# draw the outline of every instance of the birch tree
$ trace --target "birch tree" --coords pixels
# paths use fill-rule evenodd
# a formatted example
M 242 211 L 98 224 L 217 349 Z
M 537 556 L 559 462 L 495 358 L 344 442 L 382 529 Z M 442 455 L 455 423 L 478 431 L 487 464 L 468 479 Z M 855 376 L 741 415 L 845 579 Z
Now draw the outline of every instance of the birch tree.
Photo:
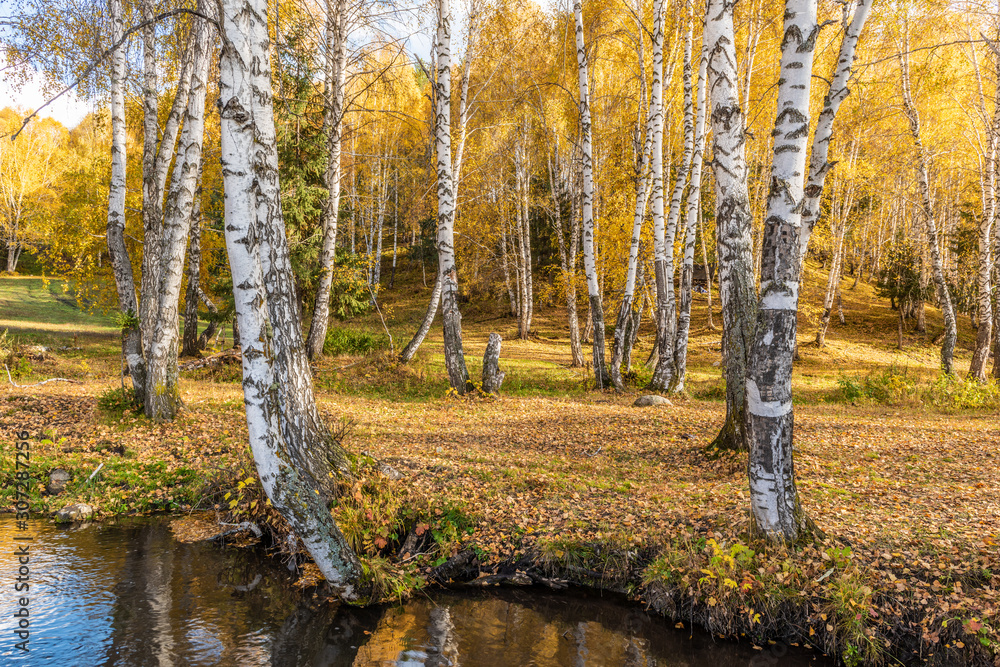
M 664 216 L 664 171 L 662 159 L 663 97 L 661 92 L 651 94 L 652 104 L 657 107 L 658 124 L 654 130 L 653 179 L 652 211 L 653 216 L 654 268 L 657 293 L 657 332 L 658 354 L 657 362 L 649 383 L 649 389 L 661 391 L 668 390 L 674 381 L 675 363 L 674 352 L 677 332 L 676 311 L 676 298 L 674 288 L 674 243 L 688 172 L 691 165 L 694 146 L 694 123 L 691 61 L 693 37 L 693 25 L 689 25 L 685 38 L 684 57 L 684 144 L 681 163 L 677 171 L 671 196 L 669 212 Z M 657 66 L 657 54 L 654 48 L 654 73 Z M 662 71 L 662 46 L 660 47 L 660 66 Z
M 694 150 L 687 201 L 684 250 L 680 284 L 680 306 L 678 312 L 676 342 L 674 348 L 674 366 L 675 370 L 671 390 L 675 392 L 683 392 L 685 388 L 688 342 L 689 340 L 694 266 L 695 244 L 701 212 L 701 185 L 703 161 L 706 139 L 707 84 L 706 86 L 707 60 L 703 52 L 700 61 L 696 97 L 698 107 L 694 130 Z M 710 279 L 707 286 L 711 289 Z
M 148 365 L 151 359 L 151 348 L 156 332 L 159 302 L 160 268 L 163 262 L 161 236 L 164 224 L 164 196 L 182 120 L 188 105 L 195 50 L 198 46 L 194 37 L 195 29 L 189 35 L 182 55 L 180 72 L 173 101 L 165 122 L 161 128 L 159 120 L 159 71 L 161 64 L 156 57 L 155 25 L 147 25 L 143 31 L 143 156 L 142 170 L 143 178 L 142 193 L 143 249 L 140 283 L 139 317 L 143 341 L 143 352 Z M 142 3 L 143 18 L 148 20 L 152 18 L 152 6 L 145 0 Z
M 463 67 L 459 100 L 459 110 L 458 145 L 453 159 L 452 168 L 455 200 L 460 188 L 468 121 L 470 113 L 469 86 L 472 60 L 476 34 L 476 5 L 472 4 L 466 55 Z M 430 300 L 423 319 L 416 333 L 400 354 L 400 362 L 405 364 L 410 361 L 422 343 L 430 329 L 440 306 L 442 287 L 442 276 L 439 265 Z M 435 126 L 435 144 L 437 139 L 436 124 L 439 118 L 436 112 L 437 88 L 431 100 Z M 438 47 L 436 41 L 433 50 L 434 62 L 437 62 Z M 425 74 L 433 81 L 432 73 L 424 69 Z M 436 72 L 437 68 L 431 68 Z
M 449 0 L 437 0 L 438 19 L 437 34 L 437 77 L 435 85 L 436 140 L 438 221 L 437 226 L 437 245 L 441 286 L 441 304 L 444 333 L 444 349 L 445 363 L 451 388 L 461 394 L 465 393 L 468 381 L 461 336 L 461 316 L 458 306 L 458 279 L 454 243 L 455 187 L 451 148 L 451 12 Z
M 726 404 L 726 420 L 712 447 L 746 450 L 747 444 L 744 433 L 745 383 L 748 356 L 757 309 L 757 298 L 753 283 L 753 266 L 751 233 L 752 221 L 747 183 L 747 166 L 745 154 L 745 123 L 739 97 L 733 18 L 733 4 L 727 0 L 708 0 L 703 41 L 707 55 L 707 81 L 712 112 L 710 116 L 713 140 L 713 171 L 716 201 L 716 233 L 725 356 Z
M 800 262 L 804 262 L 811 234 L 820 216 L 820 206 L 826 179 L 835 164 L 829 161 L 830 142 L 833 136 L 834 124 L 840 106 L 850 93 L 848 85 L 856 57 L 858 43 L 871 9 L 871 0 L 859 0 L 849 23 L 847 17 L 847 4 L 844 5 L 844 17 L 841 25 L 843 33 L 833 76 L 814 130 L 808 176 L 804 194 L 802 221 L 802 232 L 799 238 Z
M 122 350 L 132 383 L 136 404 L 145 404 L 146 371 L 135 286 L 131 262 L 125 242 L 126 142 L 124 88 L 125 64 L 125 45 L 114 50 L 111 57 L 110 106 L 112 132 L 111 155 L 111 172 L 108 203 L 107 242 L 117 292 L 122 328 Z M 121 0 L 108 0 L 112 27 L 111 39 L 116 44 L 122 41 L 124 31 Z
M 945 328 L 941 352 L 941 363 L 944 373 L 950 375 L 954 373 L 954 350 L 957 340 L 957 324 L 953 304 L 946 280 L 939 242 L 937 223 L 930 185 L 931 158 L 921 139 L 920 117 L 912 96 L 910 77 L 908 47 L 908 26 L 904 21 L 904 36 L 899 55 L 903 108 L 917 154 L 916 174 L 921 208 L 923 214 L 927 243 L 930 253 L 932 272 L 944 321 Z
M 302 449 L 329 444 L 317 441 L 322 423 L 310 423 L 309 404 L 316 412 L 307 363 L 301 376 L 301 364 L 288 362 L 306 360 L 296 312 L 284 292 L 291 280 L 277 185 L 277 162 L 274 135 L 266 3 L 261 0 L 221 0 L 220 7 L 223 46 L 220 61 L 220 111 L 225 204 L 225 234 L 242 349 L 244 379 L 243 386 L 251 448 L 264 492 L 312 557 L 329 585 L 345 600 L 357 600 L 364 594 L 358 587 L 362 572 L 360 563 L 338 529 L 318 489 L 314 471 L 302 466 Z
M 658 118 L 654 105 L 650 103 L 642 131 L 643 139 L 639 147 L 636 163 L 635 196 L 632 232 L 626 274 L 626 283 L 615 327 L 612 345 L 612 355 L 610 367 L 610 379 L 615 388 L 620 391 L 624 390 L 621 370 L 631 332 L 632 314 L 642 227 L 647 207 L 647 190 L 651 183 L 650 165 L 653 140 L 654 125 Z M 657 78 L 656 49 L 659 44 L 659 76 L 662 76 L 663 21 L 662 0 L 657 0 L 654 4 L 653 51 L 654 63 L 653 88 L 659 87 L 662 92 L 662 81 Z M 642 21 L 639 20 L 638 58 L 640 71 L 644 69 Z M 641 95 L 645 98 L 645 76 L 640 76 Z
M 164 224 L 160 233 L 159 264 L 157 271 L 156 307 L 147 355 L 147 385 L 145 415 L 155 421 L 172 420 L 182 406 L 177 384 L 179 375 L 177 364 L 179 329 L 178 307 L 184 267 L 184 256 L 194 211 L 197 186 L 201 173 L 208 72 L 214 45 L 209 24 L 197 16 L 193 20 L 192 39 L 195 45 L 191 69 L 190 90 L 164 217 Z
M 985 139 L 981 157 L 980 182 L 982 213 L 978 226 L 978 257 L 976 313 L 977 317 L 977 334 L 975 347 L 969 370 L 969 377 L 981 383 L 986 381 L 986 365 L 994 339 L 993 322 L 994 316 L 991 294 L 993 285 L 994 259 L 993 255 L 995 242 L 997 211 L 997 165 L 1000 146 L 1000 51 L 995 42 L 988 42 L 993 60 L 995 79 L 997 83 L 992 101 L 993 105 L 992 118 L 988 116 L 986 98 L 983 92 L 983 85 L 978 62 L 974 59 L 975 70 L 980 94 L 979 110 L 985 126 Z M 1000 371 L 1000 362 L 995 361 L 995 366 Z M 972 52 L 975 58 L 975 48 Z
M 791 382 L 801 267 L 798 242 L 802 225 L 801 216 L 809 132 L 809 98 L 815 42 L 818 33 L 816 0 L 787 0 L 785 5 L 780 77 L 778 86 L 777 113 L 773 135 L 774 145 L 764 231 L 759 306 L 745 383 L 746 393 L 745 429 L 750 441 L 749 475 L 751 512 L 754 529 L 770 541 L 795 542 L 808 525 L 797 495 L 793 459 L 793 414 Z
M 579 94 L 579 110 L 581 134 L 582 190 L 582 231 L 584 266 L 588 289 L 593 330 L 593 362 L 596 389 L 605 389 L 610 381 L 605 364 L 605 347 L 602 296 L 598 281 L 595 251 L 594 188 L 591 118 L 588 85 L 588 66 L 584 35 L 582 0 L 574 0 L 574 8 Z
M 342 128 L 343 123 L 346 77 L 347 0 L 327 0 L 326 35 L 327 52 L 324 127 L 327 139 L 327 163 L 323 174 L 328 194 L 322 210 L 323 242 L 320 258 L 320 272 L 315 302 L 306 344 L 307 354 L 311 360 L 322 356 L 329 322 L 330 294 L 332 285 L 340 204 L 341 184 Z

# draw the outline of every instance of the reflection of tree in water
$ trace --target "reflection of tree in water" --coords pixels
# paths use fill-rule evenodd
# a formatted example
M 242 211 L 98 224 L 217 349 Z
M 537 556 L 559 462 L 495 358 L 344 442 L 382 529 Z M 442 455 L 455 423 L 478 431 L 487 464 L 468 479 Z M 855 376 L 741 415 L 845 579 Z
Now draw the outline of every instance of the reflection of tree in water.
M 365 609 L 335 604 L 327 600 L 314 603 L 301 603 L 286 619 L 274 637 L 271 655 L 271 667 L 349 667 L 354 665 L 360 650 L 371 638 L 383 613 L 380 609 Z
M 429 667 L 457 667 L 459 663 L 458 648 L 454 633 L 455 627 L 452 621 L 449 607 L 436 606 L 429 612 L 428 633 L 430 638 L 425 665 Z
M 104 659 L 107 664 L 150 665 L 173 665 L 175 650 L 169 615 L 173 605 L 170 587 L 173 570 L 173 541 L 165 524 L 144 524 L 138 528 L 123 528 L 111 532 L 115 540 L 126 545 L 125 559 L 114 592 L 116 598 L 112 614 L 112 637 Z

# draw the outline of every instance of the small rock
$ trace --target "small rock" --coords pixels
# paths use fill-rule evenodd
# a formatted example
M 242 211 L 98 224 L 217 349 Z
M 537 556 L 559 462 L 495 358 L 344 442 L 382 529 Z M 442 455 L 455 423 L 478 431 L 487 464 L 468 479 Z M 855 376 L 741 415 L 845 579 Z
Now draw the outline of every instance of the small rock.
M 530 576 L 525 573 L 518 571 L 510 578 L 509 582 L 514 585 L 521 586 L 527 586 L 532 585 L 533 581 Z
M 46 492 L 50 495 L 57 495 L 63 492 L 67 484 L 70 480 L 71 476 L 69 472 L 60 468 L 56 468 L 49 473 L 49 482 L 46 487 Z
M 380 462 L 378 466 L 380 472 L 391 480 L 399 480 L 405 477 L 405 475 L 390 465 Z
M 93 508 L 89 505 L 81 503 L 77 503 L 65 507 L 56 512 L 55 519 L 57 523 L 68 523 L 88 520 L 93 516 Z
M 654 395 L 642 395 L 632 405 L 636 407 L 645 407 L 666 405 L 667 406 L 672 406 L 672 402 L 662 396 Z

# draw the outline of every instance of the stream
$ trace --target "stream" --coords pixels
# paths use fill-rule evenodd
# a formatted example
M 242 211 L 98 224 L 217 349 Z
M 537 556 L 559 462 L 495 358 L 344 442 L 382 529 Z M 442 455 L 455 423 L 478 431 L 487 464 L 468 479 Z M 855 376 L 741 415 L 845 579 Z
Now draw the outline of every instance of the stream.
M 834 662 L 814 652 L 778 644 L 756 649 L 750 644 L 716 640 L 701 630 L 676 629 L 671 623 L 615 596 L 588 591 L 554 593 L 544 589 L 496 589 L 475 592 L 431 590 L 399 605 L 361 609 L 311 601 L 292 584 L 293 577 L 281 562 L 251 550 L 175 541 L 168 517 L 124 519 L 66 528 L 35 519 L 28 523 L 28 531 L 18 531 L 13 516 L 0 516 L 0 664 L 68 667 L 169 665 L 270 666 L 394 666 L 403 667 L 461 665 L 465 667 L 541 666 L 706 666 L 710 667 L 830 665 Z M 20 566 L 15 549 L 28 544 L 28 592 L 15 592 Z M 24 607 L 27 611 L 28 653 L 17 647 Z M 30 534 L 31 541 L 13 539 Z

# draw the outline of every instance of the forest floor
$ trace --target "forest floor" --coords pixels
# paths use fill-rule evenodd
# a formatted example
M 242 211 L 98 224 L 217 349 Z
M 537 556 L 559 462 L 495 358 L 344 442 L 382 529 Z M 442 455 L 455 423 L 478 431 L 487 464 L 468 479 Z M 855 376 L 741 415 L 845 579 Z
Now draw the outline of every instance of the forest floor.
M 516 322 L 482 299 L 464 308 L 465 351 L 474 378 L 490 331 L 505 336 L 500 365 L 508 374 L 500 397 L 448 397 L 438 325 L 412 364 L 401 368 L 387 352 L 327 358 L 314 368 L 321 410 L 331 424 L 345 427 L 345 446 L 361 456 L 356 479 L 346 485 L 334 512 L 348 537 L 366 557 L 386 596 L 401 595 L 431 580 L 561 585 L 563 581 L 624 591 L 682 623 L 698 623 L 721 635 L 809 644 L 854 663 L 1000 664 L 1000 432 L 996 386 L 984 389 L 939 379 L 937 351 L 930 341 L 941 328 L 938 311 L 928 308 L 928 333 L 908 332 L 903 351 L 896 350 L 896 314 L 865 285 L 843 281 L 846 327 L 833 322 L 824 350 L 811 345 L 824 275 L 811 265 L 800 320 L 801 361 L 795 366 L 796 471 L 803 508 L 827 535 L 795 550 L 764 548 L 749 536 L 745 454 L 711 458 L 704 449 L 724 420 L 718 331 L 707 328 L 704 294 L 695 296 L 688 390 L 665 407 L 633 408 L 639 389 L 623 394 L 593 392 L 588 370 L 570 368 L 565 310 L 539 304 L 532 338 L 516 341 Z M 238 366 L 186 372 L 180 386 L 187 408 L 175 423 L 156 425 L 127 410 L 112 390 L 120 384 L 116 334 L 106 318 L 83 315 L 57 289 L 34 278 L 0 278 L 0 329 L 7 328 L 14 383 L 28 384 L 59 375 L 80 382 L 0 389 L 0 425 L 6 435 L 27 430 L 32 441 L 33 511 L 45 512 L 75 501 L 92 502 L 101 514 L 203 509 L 256 518 L 264 511 L 248 455 Z M 417 326 L 429 291 L 414 272 L 383 297 L 389 331 L 398 350 Z M 0 465 L 0 506 L 13 506 L 13 455 L 6 445 Z M 59 466 L 73 475 L 65 493 L 52 498 L 43 492 L 46 473 Z M 381 322 L 372 313 L 339 327 L 346 332 L 379 336 Z M 964 319 L 957 358 L 960 373 L 967 369 L 973 335 Z M 640 368 L 653 336 L 644 329 L 635 358 Z M 397 481 L 378 472 L 369 456 L 403 474 Z M 640 388 L 649 371 L 639 368 L 635 382 Z

